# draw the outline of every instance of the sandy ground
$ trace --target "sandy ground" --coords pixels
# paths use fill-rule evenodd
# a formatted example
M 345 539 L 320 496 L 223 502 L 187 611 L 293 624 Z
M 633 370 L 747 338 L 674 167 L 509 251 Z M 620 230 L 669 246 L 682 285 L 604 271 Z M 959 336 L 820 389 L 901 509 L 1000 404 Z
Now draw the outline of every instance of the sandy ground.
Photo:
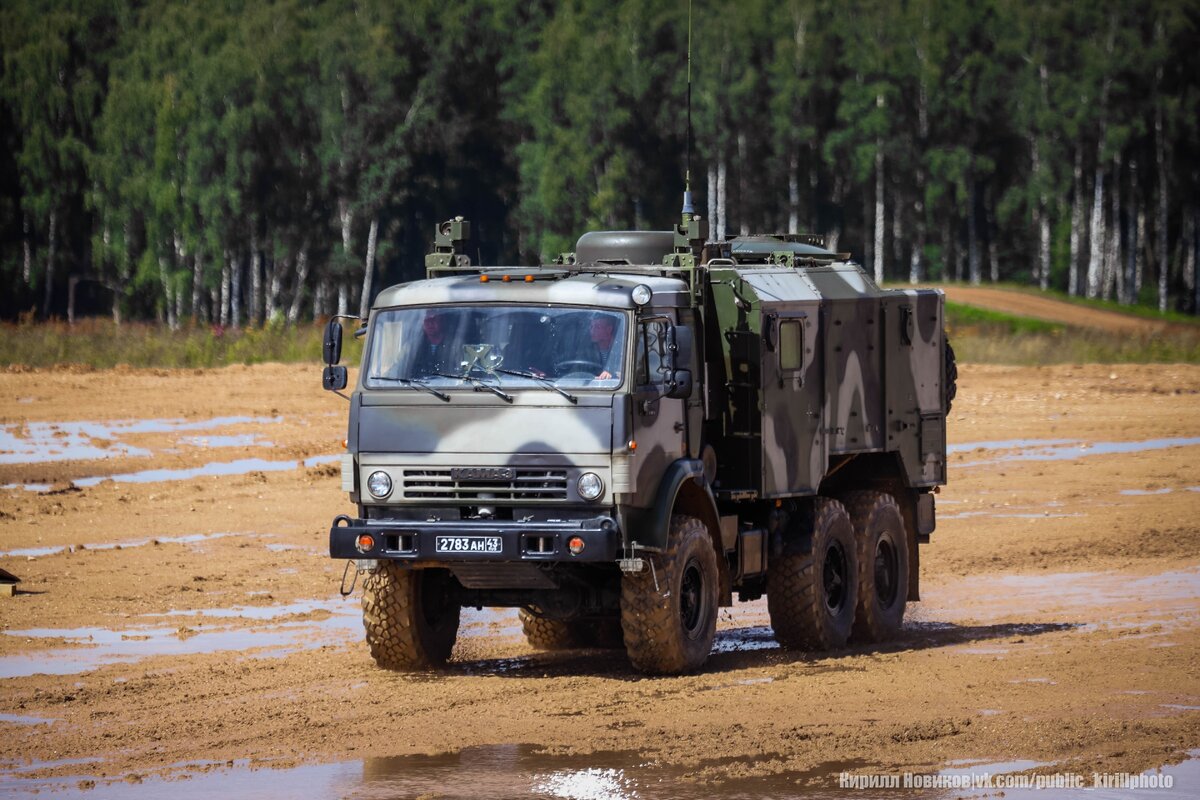
M 1195 331 L 1195 327 L 1068 303 L 1051 297 L 997 288 L 949 285 L 942 287 L 950 301 L 1036 319 L 1111 332 L 1147 335 L 1169 331 Z
M 328 521 L 348 509 L 331 456 L 342 448 L 345 402 L 320 390 L 317 367 L 267 366 L 193 371 L 44 371 L 0 374 L 0 484 L 0 567 L 23 578 L 17 597 L 0 597 L 0 794 L 50 789 L 126 791 L 168 777 L 215 780 L 225 794 L 248 769 L 277 776 L 276 791 L 302 765 L 361 764 L 350 790 L 391 758 L 515 745 L 540 758 L 572 757 L 581 767 L 630 752 L 627 763 L 657 763 L 710 798 L 759 779 L 794 790 L 827 788 L 836 769 L 879 771 L 1001 761 L 1036 770 L 1137 771 L 1179 762 L 1200 745 L 1200 366 L 1154 366 L 1017 368 L 964 366 L 950 423 L 951 481 L 938 497 L 939 527 L 921 555 L 923 601 L 911 605 L 901 642 L 831 654 L 793 654 L 774 647 L 763 602 L 723 612 L 716 653 L 697 676 L 649 679 L 632 672 L 619 651 L 534 652 L 524 642 L 511 610 L 468 613 L 450 669 L 439 675 L 397 675 L 376 669 L 362 640 L 357 598 L 337 597 L 343 567 L 324 556 Z M 187 476 L 214 463 L 239 474 Z

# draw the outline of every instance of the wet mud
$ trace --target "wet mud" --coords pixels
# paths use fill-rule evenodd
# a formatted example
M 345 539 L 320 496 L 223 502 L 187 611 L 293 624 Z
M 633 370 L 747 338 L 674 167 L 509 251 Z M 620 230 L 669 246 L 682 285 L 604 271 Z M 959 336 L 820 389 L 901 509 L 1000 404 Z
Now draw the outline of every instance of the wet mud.
M 696 675 L 649 679 L 632 671 L 620 650 L 534 651 L 512 609 L 466 610 L 451 664 L 439 674 L 397 674 L 376 669 L 362 640 L 358 594 L 338 596 L 342 565 L 325 557 L 328 520 L 347 509 L 335 464 L 344 434 L 345 402 L 319 391 L 318 371 L 270 365 L 222 370 L 0 374 L 0 563 L 22 579 L 15 597 L 0 597 L 0 793 L 6 796 L 201 797 L 223 796 L 705 798 L 852 796 L 836 782 L 840 773 L 1131 772 L 1167 770 L 1176 786 L 1152 797 L 1193 797 L 1200 786 L 1200 657 L 1199 368 L 1168 366 L 1013 368 L 964 366 L 950 430 L 950 484 L 937 495 L 939 526 L 921 556 L 922 600 L 910 604 L 902 637 L 883 645 L 853 645 L 839 653 L 796 653 L 777 646 L 764 600 L 723 609 L 710 663 Z M 933 797 L 1000 796 L 974 790 L 926 793 Z M 1010 788 L 1005 798 L 1035 796 Z

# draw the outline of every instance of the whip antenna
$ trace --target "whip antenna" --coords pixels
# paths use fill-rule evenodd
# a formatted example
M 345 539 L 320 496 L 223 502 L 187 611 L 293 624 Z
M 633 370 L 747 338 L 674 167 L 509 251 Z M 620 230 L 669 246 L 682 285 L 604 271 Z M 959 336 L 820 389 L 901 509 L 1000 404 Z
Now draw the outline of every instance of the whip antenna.
M 692 0 L 689 0 L 688 7 L 687 73 L 687 120 L 685 185 L 682 214 L 687 215 L 695 214 L 690 184 L 690 177 L 692 161 L 692 91 L 691 68 L 692 38 Z

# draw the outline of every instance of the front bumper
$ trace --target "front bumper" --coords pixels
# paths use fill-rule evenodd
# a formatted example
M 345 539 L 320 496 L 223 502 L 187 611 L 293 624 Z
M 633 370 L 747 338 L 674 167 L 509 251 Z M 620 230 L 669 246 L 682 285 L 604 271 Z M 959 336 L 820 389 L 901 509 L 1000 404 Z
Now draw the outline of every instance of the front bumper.
M 330 557 L 344 559 L 388 559 L 429 564 L 476 562 L 591 562 L 614 561 L 619 557 L 620 534 L 616 520 L 606 516 L 561 521 L 461 520 L 438 522 L 382 519 L 353 519 L 344 514 L 334 518 L 330 531 Z M 445 537 L 470 537 L 469 543 L 486 543 L 489 549 L 447 551 Z M 583 539 L 584 548 L 577 556 L 568 550 L 568 541 L 574 537 Z M 374 546 L 363 551 L 358 548 L 358 538 L 368 533 L 374 541 Z

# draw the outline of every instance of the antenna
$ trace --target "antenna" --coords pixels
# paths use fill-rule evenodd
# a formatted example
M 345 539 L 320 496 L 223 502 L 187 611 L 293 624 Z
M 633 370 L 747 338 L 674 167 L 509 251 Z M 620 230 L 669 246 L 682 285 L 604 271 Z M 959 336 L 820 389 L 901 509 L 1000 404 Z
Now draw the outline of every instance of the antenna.
M 687 56 L 687 122 L 685 186 L 682 211 L 685 218 L 695 213 L 690 185 L 690 179 L 692 156 L 692 92 L 691 69 L 692 35 L 692 0 L 688 2 L 688 33 Z

